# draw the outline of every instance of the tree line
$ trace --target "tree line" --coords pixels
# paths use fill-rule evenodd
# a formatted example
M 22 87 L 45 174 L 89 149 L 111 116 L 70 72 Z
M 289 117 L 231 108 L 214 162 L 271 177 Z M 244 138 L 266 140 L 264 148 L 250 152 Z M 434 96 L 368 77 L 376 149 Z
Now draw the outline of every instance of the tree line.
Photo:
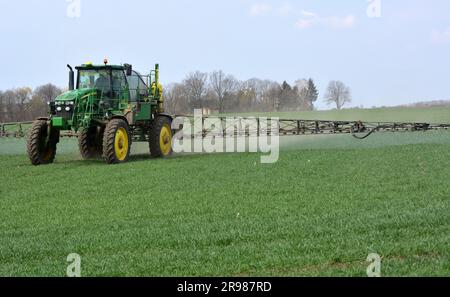
M 221 71 L 215 71 L 209 74 L 197 71 L 189 74 L 182 82 L 169 84 L 165 89 L 165 95 L 166 107 L 169 112 L 176 114 L 191 113 L 193 109 L 200 109 L 204 108 L 215 110 L 220 113 L 239 112 L 263 112 L 313 110 L 314 104 L 318 99 L 318 91 L 314 82 L 312 79 L 297 80 L 293 86 L 284 81 L 282 84 L 269 80 L 263 80 L 255 78 L 244 81 L 240 81 L 233 76 L 225 74 Z
M 39 117 L 48 115 L 48 107 L 47 103 L 55 99 L 63 90 L 52 84 L 47 84 L 38 87 L 33 90 L 28 87 L 23 87 L 0 92 L 0 122 L 14 122 L 31 121 Z
M 188 74 L 182 82 L 166 85 L 164 96 L 167 111 L 174 114 L 191 114 L 193 109 L 205 109 L 214 110 L 220 113 L 243 112 L 272 112 L 295 111 L 305 111 L 314 110 L 314 104 L 319 98 L 318 90 L 313 79 L 299 79 L 291 85 L 285 81 L 281 84 L 271 80 L 262 80 L 257 78 L 241 81 L 230 75 L 220 70 L 210 73 L 206 73 L 198 71 Z M 339 81 L 330 81 L 324 99 L 327 104 L 333 104 L 339 111 L 346 104 L 351 102 L 351 89 Z
M 243 81 L 236 79 L 233 75 L 227 74 L 219 70 L 208 73 L 198 71 L 190 73 L 181 82 L 168 84 L 164 89 L 165 107 L 167 112 L 174 114 L 191 114 L 194 109 L 205 109 L 219 113 L 248 112 L 273 112 L 314 110 L 314 105 L 319 98 L 319 92 L 313 79 L 300 79 L 291 84 L 285 81 L 281 84 L 274 81 L 255 78 Z M 52 84 L 46 84 L 33 89 L 26 87 L 18 88 L 0 92 L 0 122 L 10 122 L 29 121 L 48 114 L 48 108 L 47 103 L 54 99 L 65 90 Z M 340 81 L 331 81 L 323 98 L 326 103 L 334 105 L 336 109 L 340 109 L 346 104 L 352 101 L 350 88 Z

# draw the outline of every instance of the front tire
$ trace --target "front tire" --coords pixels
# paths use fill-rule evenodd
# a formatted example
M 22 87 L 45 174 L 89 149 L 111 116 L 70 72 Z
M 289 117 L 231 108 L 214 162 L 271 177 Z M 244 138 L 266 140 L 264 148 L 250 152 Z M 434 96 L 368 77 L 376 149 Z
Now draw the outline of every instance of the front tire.
M 81 131 L 78 137 L 79 150 L 81 155 L 83 159 L 91 159 L 101 157 L 103 152 L 103 129 L 100 127 L 92 126 L 88 128 Z
M 169 117 L 163 116 L 158 116 L 154 121 L 150 130 L 149 140 L 149 144 L 151 156 L 157 158 L 170 156 L 172 153 L 172 132 L 171 127 L 172 121 Z
M 129 158 L 131 145 L 131 139 L 128 124 L 124 120 L 120 119 L 112 119 L 106 126 L 103 138 L 103 157 L 107 164 L 115 164 L 127 162 Z
M 59 130 L 49 127 L 47 120 L 36 120 L 32 125 L 29 134 L 27 144 L 27 152 L 30 160 L 32 164 L 36 166 L 49 164 L 54 162 L 55 156 L 56 156 L 57 144 L 59 141 L 60 134 Z

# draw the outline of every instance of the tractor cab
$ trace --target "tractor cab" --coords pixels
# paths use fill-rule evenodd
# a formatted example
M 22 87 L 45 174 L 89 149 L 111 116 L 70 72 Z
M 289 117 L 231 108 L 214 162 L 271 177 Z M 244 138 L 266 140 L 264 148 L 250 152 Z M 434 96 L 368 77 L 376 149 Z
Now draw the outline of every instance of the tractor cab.
M 90 63 L 87 63 L 75 68 L 78 72 L 76 87 L 77 90 L 84 89 L 90 89 L 99 92 L 98 96 L 109 101 L 116 100 L 126 100 L 133 102 L 145 101 L 149 97 L 151 92 L 155 93 L 155 87 L 153 82 L 152 87 L 154 89 L 149 89 L 147 81 L 150 76 L 143 76 L 138 72 L 133 70 L 131 65 L 127 64 L 122 66 L 106 65 L 95 66 Z
M 108 66 L 110 65 L 95 66 L 91 64 L 85 64 L 76 68 L 78 72 L 76 87 L 77 90 L 86 89 L 95 90 L 98 94 L 98 98 L 104 99 L 110 103 L 117 102 L 120 100 L 129 100 L 129 89 L 124 66 Z

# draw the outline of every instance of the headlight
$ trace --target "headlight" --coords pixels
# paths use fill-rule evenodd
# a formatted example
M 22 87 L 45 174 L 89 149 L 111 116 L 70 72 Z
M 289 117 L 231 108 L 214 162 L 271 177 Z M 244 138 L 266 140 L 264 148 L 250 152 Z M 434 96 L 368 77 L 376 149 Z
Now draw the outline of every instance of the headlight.
M 68 105 L 65 109 L 65 111 L 69 112 L 71 109 Z
M 59 106 L 55 109 L 59 112 L 62 111 L 62 107 Z

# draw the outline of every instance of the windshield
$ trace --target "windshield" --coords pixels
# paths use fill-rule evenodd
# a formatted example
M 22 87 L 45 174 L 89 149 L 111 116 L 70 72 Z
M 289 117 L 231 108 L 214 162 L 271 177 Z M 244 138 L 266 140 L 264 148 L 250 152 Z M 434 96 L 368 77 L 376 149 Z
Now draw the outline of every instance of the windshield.
M 79 70 L 78 75 L 78 89 L 85 88 L 93 88 L 101 90 L 106 90 L 111 89 L 110 71 L 105 69 L 91 69 L 87 70 L 83 69 L 84 70 Z

